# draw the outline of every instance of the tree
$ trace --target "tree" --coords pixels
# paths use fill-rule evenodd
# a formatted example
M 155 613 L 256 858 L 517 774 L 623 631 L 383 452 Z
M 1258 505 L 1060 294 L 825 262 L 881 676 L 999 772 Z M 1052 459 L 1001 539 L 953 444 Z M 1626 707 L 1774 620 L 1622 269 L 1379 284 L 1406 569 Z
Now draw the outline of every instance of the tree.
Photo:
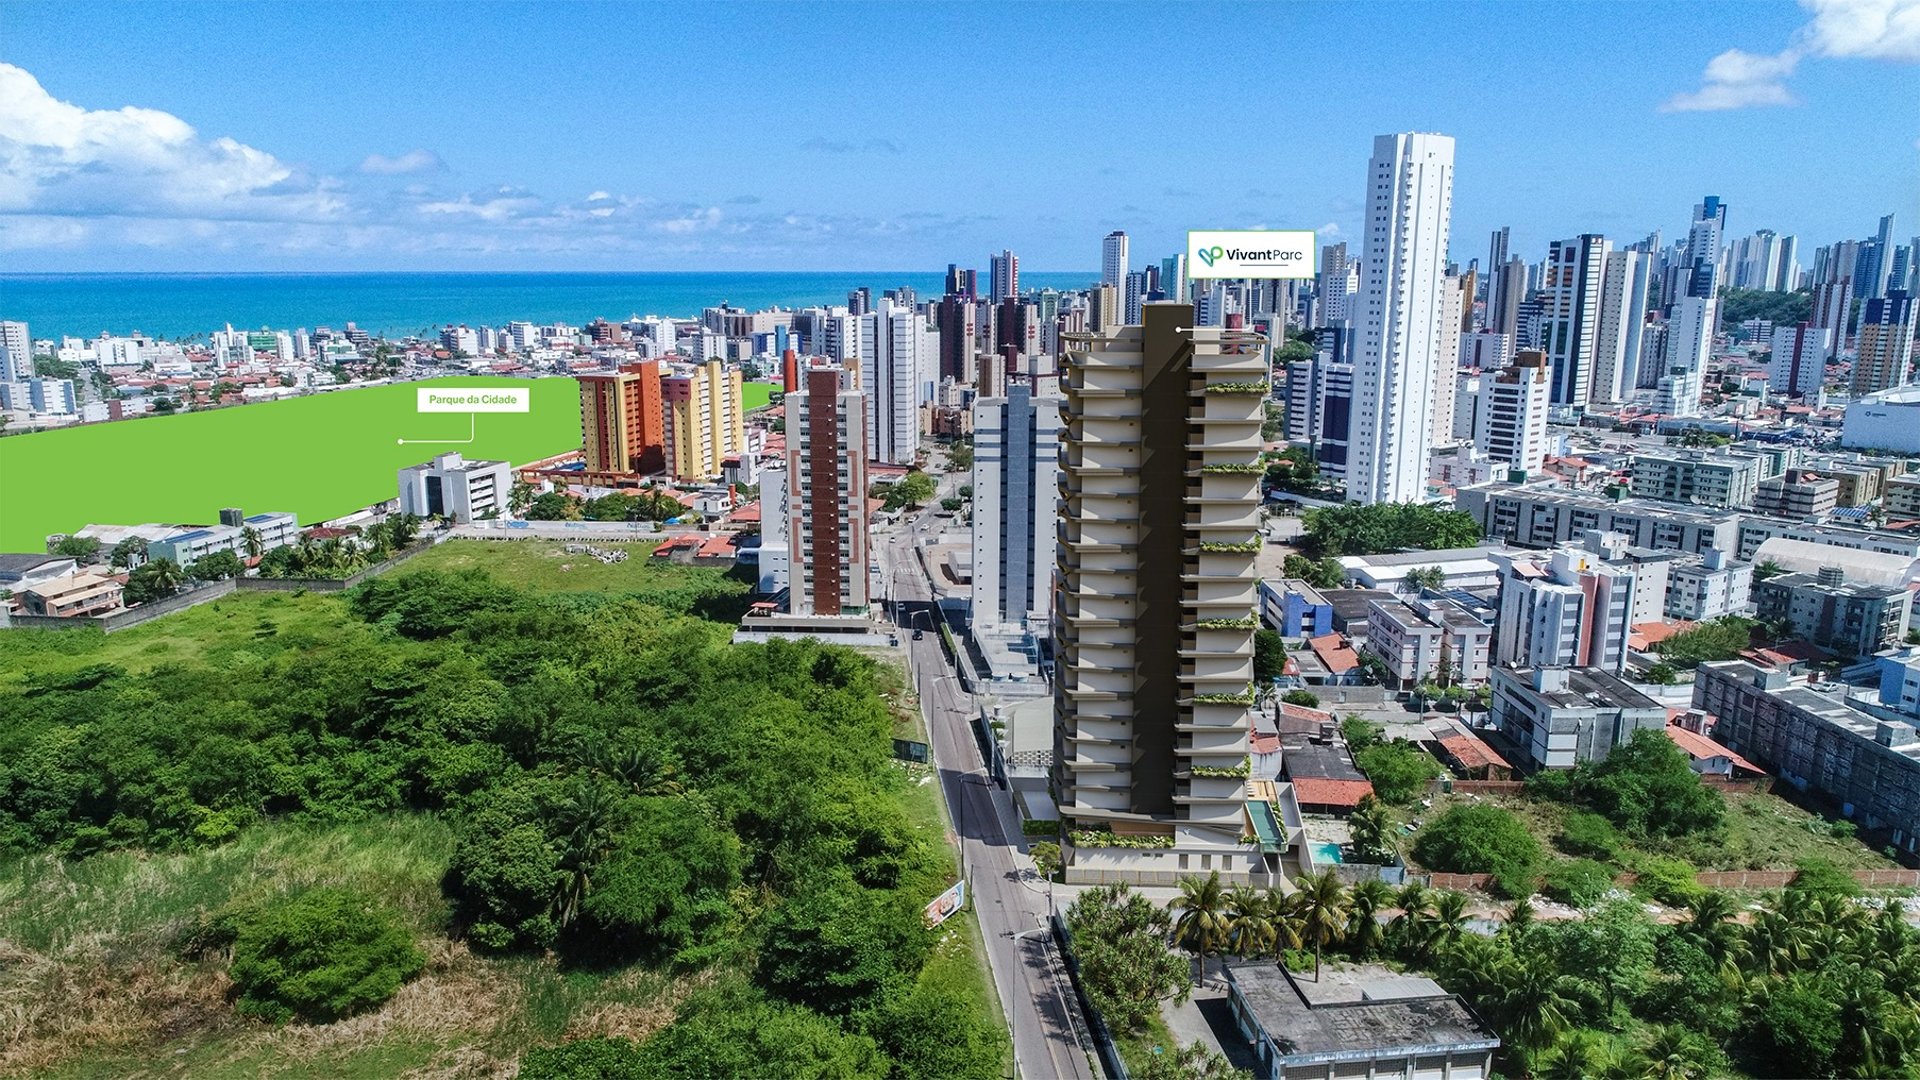
M 972 469 L 974 457 L 974 448 L 972 442 L 964 439 L 957 439 L 948 447 L 949 472 L 967 472 Z
M 1648 668 L 1644 674 L 1645 681 L 1650 684 L 1660 686 L 1669 686 L 1677 684 L 1677 674 L 1673 666 L 1663 661 L 1654 664 Z
M 1096 887 L 1083 892 L 1066 913 L 1087 996 L 1112 1030 L 1121 1034 L 1136 1030 L 1158 1011 L 1160 1001 L 1179 995 L 1183 1001 L 1188 990 L 1187 964 L 1165 944 L 1171 925 L 1167 912 L 1122 884 Z
M 728 894 L 742 882 L 743 857 L 739 840 L 686 799 L 654 797 L 635 800 L 636 815 L 596 865 L 597 876 L 581 901 L 580 910 L 601 938 L 629 952 L 671 958 L 683 966 L 697 966 L 711 958 L 705 948 L 726 937 L 737 921 Z
M 1603 864 L 1587 859 L 1551 862 L 1543 875 L 1542 892 L 1552 899 L 1576 908 L 1585 908 L 1599 901 L 1613 888 L 1614 880 L 1612 871 Z
M 74 558 L 83 564 L 93 559 L 101 547 L 100 541 L 92 538 L 77 536 L 67 536 L 54 545 L 51 554 Z
M 1568 1026 L 1567 1014 L 1576 1006 L 1566 995 L 1563 978 L 1551 965 L 1515 962 L 1506 966 L 1498 975 L 1497 1013 L 1502 1019 L 1502 1031 L 1507 1041 L 1524 1054 L 1530 1055 L 1551 1044 L 1556 1036 Z
M 195 560 L 185 569 L 191 580 L 204 582 L 220 580 L 241 576 L 245 571 L 245 566 L 232 551 L 220 551 L 210 553 Z
M 924 963 L 931 942 L 920 923 L 919 913 L 899 894 L 862 887 L 846 874 L 817 875 L 772 912 L 760 952 L 758 979 L 772 994 L 832 1015 L 844 1015 L 884 1002 L 889 994 L 900 990 Z
M 932 477 L 916 469 L 911 471 L 886 490 L 885 503 L 887 509 L 918 508 L 923 505 L 935 495 L 937 489 Z
M 1352 503 L 1341 506 L 1316 508 L 1303 515 L 1306 533 L 1301 546 L 1307 554 L 1315 556 L 1380 554 L 1405 550 L 1432 550 L 1473 546 L 1482 540 L 1481 526 L 1470 514 L 1413 503 L 1383 503 L 1368 505 Z
M 1299 555 L 1288 555 L 1283 561 L 1283 575 L 1288 578 L 1301 580 L 1316 588 L 1338 588 L 1344 585 L 1346 577 L 1345 570 L 1337 560 L 1331 557 L 1312 559 Z
M 1752 582 L 1757 583 L 1785 574 L 1787 569 L 1774 559 L 1767 559 L 1755 564 L 1752 571 Z
M 325 1023 L 380 1005 L 424 966 L 425 959 L 395 915 L 355 892 L 318 887 L 265 907 L 245 920 L 234 941 L 230 973 L 239 996 L 240 1012 L 278 1022 L 295 1017 Z
M 248 558 L 257 559 L 264 549 L 262 537 L 258 529 L 252 526 L 247 526 L 242 529 L 242 547 Z
M 902 1080 L 946 1080 L 953 1077 L 969 1080 L 999 1080 L 1002 1061 L 1009 1038 L 1001 1028 L 980 1018 L 972 997 L 972 989 L 953 966 L 930 964 L 910 991 L 889 1002 L 871 1031 L 895 1064 L 894 1076 Z
M 1581 762 L 1560 781 L 1547 774 L 1537 774 L 1529 789 L 1551 795 L 1564 782 L 1564 798 L 1601 814 L 1626 833 L 1638 837 L 1677 837 L 1711 833 L 1720 827 L 1725 813 L 1725 801 L 1719 792 L 1703 785 L 1686 755 L 1660 730 L 1640 730 L 1598 762 Z
M 1369 746 L 1354 755 L 1355 765 L 1369 778 L 1377 795 L 1387 803 L 1407 804 L 1426 791 L 1430 781 L 1445 771 L 1437 760 L 1414 744 L 1399 740 Z
M 1589 1031 L 1573 1031 L 1568 1033 L 1541 1055 L 1532 1075 L 1539 1080 L 1588 1080 L 1593 1077 L 1605 1075 L 1613 1068 L 1612 1058 L 1599 1036 Z
M 1777 1077 L 1809 1077 L 1830 1075 L 1844 1035 L 1840 1005 L 1824 981 L 1812 976 L 1798 975 L 1767 984 L 1743 1029 L 1741 1042 L 1746 1054 L 1748 1067 L 1759 1075 Z
M 1417 593 L 1427 589 L 1438 590 L 1444 588 L 1446 581 L 1446 572 L 1438 566 L 1430 566 L 1409 571 L 1404 580 L 1407 591 Z
M 517 516 L 524 516 L 539 493 L 538 486 L 525 480 L 515 480 L 510 488 L 508 503 L 510 511 Z
M 889 1075 L 889 1062 L 871 1036 L 848 1031 L 831 1019 L 799 1006 L 769 1000 L 734 982 L 690 997 L 674 1022 L 639 1045 L 632 1055 L 620 1054 L 611 1070 L 595 1062 L 596 1071 L 561 1071 L 540 1060 L 531 1078 L 525 1064 L 519 1074 L 525 1080 L 705 1080 L 712 1077 L 811 1077 L 838 1080 L 885 1080 Z
M 1340 941 L 1346 932 L 1349 908 L 1346 890 L 1335 871 L 1329 869 L 1316 876 L 1297 879 L 1298 892 L 1293 900 L 1302 917 L 1302 937 L 1312 945 L 1315 959 L 1315 979 L 1319 977 L 1322 953 L 1325 946 Z
M 1254 633 L 1254 677 L 1257 684 L 1266 685 L 1283 674 L 1286 655 L 1284 641 L 1279 633 L 1266 627 L 1262 627 Z
M 139 538 L 130 536 L 117 543 L 111 550 L 109 561 L 113 568 L 130 570 L 146 559 L 146 541 Z
M 1704 1080 L 1724 1074 L 1728 1066 L 1726 1055 L 1709 1039 L 1680 1025 L 1668 1024 L 1657 1028 L 1634 1050 L 1629 1063 L 1630 1071 L 1646 1080 Z
M 1689 906 L 1691 914 L 1681 928 L 1710 958 L 1723 967 L 1731 967 L 1739 957 L 1744 945 L 1744 935 L 1740 926 L 1733 921 L 1739 910 L 1739 905 L 1725 892 L 1709 890 L 1698 894 Z
M 562 492 L 547 492 L 537 496 L 531 501 L 525 514 L 527 520 L 579 520 L 583 513 L 581 500 Z
M 1502 890 L 1516 896 L 1530 893 L 1532 880 L 1542 857 L 1541 844 L 1515 814 L 1485 803 L 1453 806 L 1419 831 L 1413 849 L 1416 858 L 1429 869 L 1458 873 L 1493 873 Z
M 1236 886 L 1228 891 L 1225 902 L 1229 931 L 1228 949 L 1236 956 L 1253 957 L 1264 955 L 1272 946 L 1272 939 L 1275 932 L 1265 892 L 1248 886 Z
M 1059 872 L 1063 865 L 1063 857 L 1059 844 L 1052 841 L 1040 841 L 1029 846 L 1029 854 L 1035 864 L 1036 873 L 1044 879 L 1051 879 Z
M 1344 939 L 1348 948 L 1360 959 L 1369 959 L 1379 954 L 1384 947 L 1386 939 L 1386 928 L 1380 920 L 1380 912 L 1394 904 L 1394 891 L 1390 885 L 1376 877 L 1370 877 L 1358 882 L 1351 889 L 1349 899 L 1349 922 Z
M 1395 852 L 1394 836 L 1397 826 L 1388 807 L 1372 793 L 1362 797 L 1349 818 L 1349 827 L 1355 852 L 1361 862 L 1386 864 L 1393 860 Z
M 1296 688 L 1285 693 L 1281 699 L 1284 703 L 1309 708 L 1317 708 L 1321 702 L 1318 696 L 1307 690 Z
M 1663 660 L 1676 667 L 1690 669 L 1703 662 L 1734 659 L 1751 645 L 1755 621 L 1739 616 L 1730 615 L 1699 623 L 1690 629 L 1670 636 L 1654 644 L 1653 649 Z
M 1185 877 L 1180 882 L 1181 895 L 1170 901 L 1169 908 L 1179 913 L 1173 925 L 1173 936 L 1176 942 L 1199 960 L 1204 972 L 1205 957 L 1218 953 L 1227 945 L 1232 929 L 1226 896 L 1217 870 L 1204 879 Z
M 186 573 L 171 559 L 161 558 L 148 561 L 131 572 L 125 591 L 125 598 L 129 604 L 140 604 L 170 597 L 179 591 L 187 581 Z

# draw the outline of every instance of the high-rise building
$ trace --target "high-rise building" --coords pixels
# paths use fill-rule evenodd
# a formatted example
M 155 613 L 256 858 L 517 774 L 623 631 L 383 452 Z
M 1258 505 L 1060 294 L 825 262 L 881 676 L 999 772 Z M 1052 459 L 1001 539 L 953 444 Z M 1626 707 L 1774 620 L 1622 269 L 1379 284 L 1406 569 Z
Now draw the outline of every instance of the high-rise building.
M 1830 354 L 1832 331 L 1816 327 L 1804 321 L 1792 326 L 1777 325 L 1773 332 L 1768 386 L 1771 391 L 1806 398 L 1818 398 L 1823 383 L 1826 357 Z
M 1442 284 L 1450 226 L 1454 139 L 1438 134 L 1407 133 L 1377 136 L 1368 169 L 1367 231 L 1363 253 L 1360 308 L 1354 319 L 1357 336 L 1347 488 L 1349 497 L 1362 503 L 1411 502 L 1424 497 L 1431 443 L 1433 386 L 1442 333 L 1457 335 L 1457 325 L 1442 325 Z
M 1458 369 L 1462 334 L 1458 331 L 1464 313 L 1472 308 L 1474 275 L 1470 272 L 1463 275 L 1448 274 L 1443 278 L 1441 319 L 1443 328 L 1440 333 L 1432 387 L 1434 396 L 1431 411 L 1431 439 L 1434 444 L 1453 444 L 1455 402 L 1457 387 L 1453 373 Z
M 1867 300 L 1862 309 L 1857 340 L 1856 357 L 1852 371 L 1851 392 L 1856 400 L 1867 394 L 1902 386 L 1911 382 L 1915 321 L 1915 308 L 1912 296 L 1901 290 Z
M 1488 261 L 1486 265 L 1487 287 L 1485 325 L 1488 330 L 1499 330 L 1493 325 L 1494 313 L 1504 307 L 1502 293 L 1506 283 L 1501 273 L 1509 260 L 1510 227 L 1503 226 L 1492 233 Z
M 1162 259 L 1160 265 L 1160 290 L 1164 299 L 1176 302 L 1188 302 L 1188 281 L 1186 255 L 1182 253 Z
M 0 382 L 12 382 L 26 379 L 34 375 L 35 368 L 28 325 L 25 321 L 0 321 Z
M 1853 278 L 1850 269 L 1838 277 L 1816 281 L 1812 288 L 1811 299 L 1811 321 L 1813 326 L 1828 332 L 1828 352 L 1823 359 L 1827 361 L 1838 360 L 1843 349 L 1853 301 Z
M 972 621 L 977 626 L 1014 629 L 1029 627 L 1044 637 L 1050 622 L 1057 522 L 1060 399 L 1036 395 L 1027 381 L 1008 385 L 1005 397 L 976 399 L 973 408 L 975 451 L 972 474 L 973 542 Z
M 883 300 L 878 309 L 858 318 L 859 388 L 865 393 L 868 413 L 865 432 L 869 459 L 890 464 L 912 465 L 919 445 L 919 409 L 926 383 L 931 381 L 922 370 L 924 352 L 938 349 L 936 337 L 930 347 L 918 313 Z
M 939 342 L 938 380 L 972 384 L 977 377 L 977 305 L 964 295 L 950 293 L 942 298 L 934 308 Z
M 1357 264 L 1349 259 L 1347 245 L 1343 242 L 1322 246 L 1316 286 L 1320 308 L 1315 326 L 1335 327 L 1347 324 L 1351 317 L 1351 301 L 1357 289 Z
M 1100 284 L 1120 290 L 1124 287 L 1126 275 L 1130 267 L 1128 235 L 1123 231 L 1115 230 L 1102 239 L 1102 267 Z
M 1125 320 L 1128 325 L 1137 325 L 1140 321 L 1146 294 L 1145 275 L 1138 271 L 1130 271 L 1125 275 L 1123 307 Z M 1216 312 L 1216 318 L 1210 325 L 1219 325 Z
M 1610 246 L 1606 238 L 1597 234 L 1584 234 L 1574 239 L 1554 242 L 1550 245 L 1545 296 L 1547 302 L 1544 343 L 1550 366 L 1551 401 L 1557 405 L 1583 409 L 1591 396 L 1601 316 L 1605 266 Z
M 990 257 L 990 271 L 989 298 L 992 302 L 997 303 L 1019 295 L 1019 259 L 1011 250 L 1004 250 L 1000 253 Z
M 1668 334 L 1664 359 L 1667 369 L 1682 368 L 1695 375 L 1704 375 L 1711 348 L 1718 302 L 1716 297 L 1688 295 L 1679 298 L 1672 309 L 1668 324 Z
M 1650 283 L 1650 260 L 1644 253 L 1631 249 L 1621 249 L 1608 252 L 1601 297 L 1599 326 L 1596 334 L 1594 374 L 1588 400 L 1595 402 L 1618 402 L 1626 400 L 1631 390 L 1639 385 L 1647 299 Z
M 1500 371 L 1481 375 L 1474 436 L 1475 447 L 1490 458 L 1531 473 L 1542 468 L 1548 450 L 1547 418 L 1550 395 L 1548 362 L 1544 353 L 1526 350 L 1516 355 L 1511 365 Z
M 817 366 L 804 371 L 805 389 L 786 396 L 786 542 L 789 553 L 789 612 L 796 615 L 837 615 L 857 613 L 870 605 L 870 555 L 867 515 L 866 395 L 850 385 L 849 373 L 835 367 Z
M 661 361 L 649 359 L 621 366 L 615 373 L 579 375 L 585 473 L 600 476 L 661 472 L 666 467 L 663 403 L 661 393 Z
M 1488 331 L 1506 334 L 1512 340 L 1517 340 L 1519 329 L 1519 311 L 1527 293 L 1528 267 L 1524 260 L 1516 257 L 1493 269 L 1490 281 L 1490 298 L 1484 322 Z
M 709 479 L 721 475 L 726 458 L 740 453 L 745 446 L 743 376 L 740 367 L 729 368 L 717 359 L 661 379 L 665 437 L 664 456 L 671 474 L 682 479 Z
M 1265 338 L 1247 331 L 1196 327 L 1192 306 L 1164 302 L 1146 304 L 1143 324 L 1070 339 L 1065 354 L 1055 634 L 1057 663 L 1054 769 L 1059 810 L 1069 830 L 1115 833 L 1111 846 L 1078 835 L 1067 853 L 1067 880 L 1173 880 L 1180 872 L 1217 870 L 1231 882 L 1278 869 L 1254 842 L 1242 843 L 1248 809 L 1243 768 L 1247 756 L 1259 502 L 1257 459 L 1265 395 L 1248 389 L 1266 379 Z M 1138 841 L 1159 836 L 1164 847 Z
M 1090 290 L 1089 327 L 1094 333 L 1118 328 L 1125 325 L 1121 288 L 1113 285 L 1102 284 Z
M 873 310 L 871 289 L 865 285 L 851 290 L 848 294 L 848 312 L 856 318 L 867 314 Z
M 1675 285 L 1668 303 L 1677 303 L 1682 296 L 1711 297 L 1717 296 L 1722 241 L 1726 220 L 1727 207 L 1718 196 L 1708 195 L 1695 208 L 1679 271 L 1674 278 Z
M 1862 299 L 1876 299 L 1887 295 L 1894 244 L 1895 214 L 1887 214 L 1880 219 L 1870 255 L 1863 251 L 1863 257 L 1867 259 L 1864 274 L 1857 278 L 1857 289 Z

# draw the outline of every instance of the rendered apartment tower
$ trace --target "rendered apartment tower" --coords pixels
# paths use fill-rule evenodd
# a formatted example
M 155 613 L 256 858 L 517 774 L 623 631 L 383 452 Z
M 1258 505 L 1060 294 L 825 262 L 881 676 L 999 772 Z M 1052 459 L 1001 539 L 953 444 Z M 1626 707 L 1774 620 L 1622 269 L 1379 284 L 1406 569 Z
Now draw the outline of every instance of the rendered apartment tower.
M 1249 835 L 1246 777 L 1258 536 L 1258 458 L 1267 381 L 1263 336 L 1234 328 L 1195 328 L 1192 305 L 1158 301 L 1144 305 L 1142 324 L 1066 338 L 1062 385 L 1064 399 L 1054 627 L 1057 654 L 1055 764 L 1059 809 L 1070 833 L 1068 881 L 1172 883 L 1183 874 L 1213 870 L 1242 883 L 1271 869 Z
M 866 394 L 850 386 L 851 374 L 837 367 L 820 366 L 803 371 L 803 389 L 785 396 L 787 450 L 785 476 L 787 513 L 785 539 L 790 553 L 788 613 L 807 616 L 855 614 L 869 607 L 870 554 L 866 508 Z
M 615 373 L 579 375 L 585 473 L 590 478 L 661 472 L 667 464 L 664 453 L 664 416 L 661 389 L 661 362 L 655 359 L 622 365 Z
M 1058 450 L 1061 422 L 1059 399 L 1036 395 L 1028 381 L 1009 384 L 1004 396 L 977 398 L 973 406 L 975 450 L 973 469 L 973 541 L 972 616 L 975 625 L 1016 630 L 1032 625 L 1033 632 L 1044 636 L 1051 604 L 1057 528 Z

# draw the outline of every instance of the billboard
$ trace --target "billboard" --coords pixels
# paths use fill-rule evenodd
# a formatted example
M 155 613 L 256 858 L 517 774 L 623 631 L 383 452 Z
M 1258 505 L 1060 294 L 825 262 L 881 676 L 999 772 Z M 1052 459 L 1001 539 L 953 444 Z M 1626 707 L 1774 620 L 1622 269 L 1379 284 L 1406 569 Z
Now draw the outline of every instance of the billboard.
M 965 882 L 962 878 L 950 888 L 943 892 L 925 907 L 923 914 L 927 928 L 937 927 L 965 906 Z
M 1188 279 L 1312 279 L 1316 273 L 1317 252 L 1315 234 L 1312 230 L 1195 230 L 1188 233 Z

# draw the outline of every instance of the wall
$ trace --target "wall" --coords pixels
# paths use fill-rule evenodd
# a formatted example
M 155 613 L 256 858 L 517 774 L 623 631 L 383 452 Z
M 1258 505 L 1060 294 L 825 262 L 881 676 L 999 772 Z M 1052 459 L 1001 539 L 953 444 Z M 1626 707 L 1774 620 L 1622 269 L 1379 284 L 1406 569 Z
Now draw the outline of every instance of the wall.
M 1696 882 L 1704 888 L 1761 890 L 1783 888 L 1797 878 L 1798 870 L 1747 870 L 1743 871 L 1707 871 L 1696 874 Z M 1907 888 L 1920 887 L 1920 870 L 1902 869 L 1852 870 L 1855 881 L 1868 888 Z M 1438 889 L 1465 890 L 1486 890 L 1492 882 L 1492 875 L 1434 873 L 1426 876 L 1429 886 Z M 1616 876 L 1615 883 L 1628 888 L 1638 880 L 1638 875 L 1629 873 Z
M 237 588 L 235 580 L 230 579 L 207 584 L 162 600 L 155 601 L 108 615 L 91 617 L 73 617 L 13 615 L 4 625 L 17 629 L 73 629 L 98 628 L 109 633 L 120 630 L 227 595 Z

